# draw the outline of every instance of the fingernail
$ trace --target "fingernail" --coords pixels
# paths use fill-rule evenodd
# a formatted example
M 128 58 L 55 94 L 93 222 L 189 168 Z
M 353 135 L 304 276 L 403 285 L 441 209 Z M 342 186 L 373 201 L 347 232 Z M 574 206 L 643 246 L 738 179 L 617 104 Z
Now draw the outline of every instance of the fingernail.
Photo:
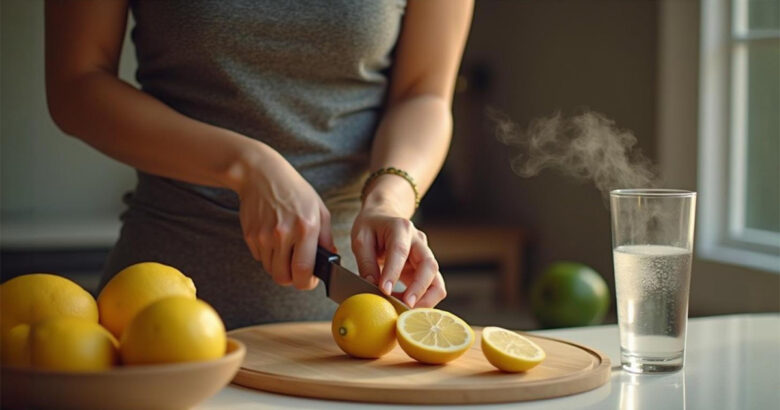
M 392 289 L 392 285 L 390 281 L 386 281 L 383 285 L 383 287 L 382 287 L 385 293 L 389 295 L 391 293 Z
M 365 277 L 365 281 L 366 280 L 373 284 L 377 284 L 376 279 L 373 275 L 369 275 Z
M 417 299 L 416 295 L 412 294 L 407 299 L 407 303 L 409 306 L 410 307 L 414 307 L 415 303 L 416 303 Z

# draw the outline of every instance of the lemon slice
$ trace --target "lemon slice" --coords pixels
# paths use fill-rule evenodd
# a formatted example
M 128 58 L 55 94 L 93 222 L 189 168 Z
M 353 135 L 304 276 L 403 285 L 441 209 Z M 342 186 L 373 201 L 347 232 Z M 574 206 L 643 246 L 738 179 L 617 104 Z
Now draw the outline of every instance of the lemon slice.
M 482 331 L 481 347 L 484 355 L 489 362 L 499 369 L 508 372 L 519 372 L 526 371 L 536 366 L 544 360 L 546 356 L 545 352 L 536 344 L 528 339 L 512 331 L 497 327 L 485 327 Z
M 430 364 L 442 364 L 454 360 L 466 352 L 473 345 L 475 338 L 474 333 L 470 326 L 464 321 L 450 312 L 429 308 L 419 308 L 404 312 L 399 317 L 396 324 L 396 331 L 399 345 L 409 356 L 418 361 Z

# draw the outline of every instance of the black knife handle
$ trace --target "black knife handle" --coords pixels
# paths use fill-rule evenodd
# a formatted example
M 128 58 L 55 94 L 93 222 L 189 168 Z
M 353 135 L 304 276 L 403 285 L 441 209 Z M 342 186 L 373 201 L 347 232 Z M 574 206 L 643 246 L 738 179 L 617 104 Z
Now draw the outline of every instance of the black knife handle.
M 318 245 L 313 274 L 324 282 L 326 290 L 329 289 L 329 283 L 332 263 L 340 265 L 340 256 Z

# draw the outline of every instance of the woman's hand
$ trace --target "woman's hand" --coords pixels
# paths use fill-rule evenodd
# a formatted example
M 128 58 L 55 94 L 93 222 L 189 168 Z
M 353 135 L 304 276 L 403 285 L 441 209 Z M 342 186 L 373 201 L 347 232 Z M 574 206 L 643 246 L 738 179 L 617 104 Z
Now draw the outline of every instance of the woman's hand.
M 264 269 L 270 273 L 276 283 L 285 286 L 292 285 L 299 289 L 313 289 L 319 281 L 312 275 L 318 243 L 329 250 L 336 251 L 332 238 L 329 212 L 319 196 L 309 183 L 277 152 L 262 144 L 257 144 L 256 149 L 248 152 L 232 169 L 235 190 L 240 197 L 240 220 L 245 240 L 254 258 L 262 262 Z
M 470 24 L 474 0 L 426 0 L 407 4 L 402 29 L 397 42 L 392 72 L 384 112 L 373 141 L 369 168 L 373 170 L 391 166 L 405 171 L 415 179 L 419 191 L 422 195 L 432 183 L 443 163 L 451 138 L 452 124 L 451 107 L 455 81 Z M 415 195 L 404 179 L 394 175 L 386 175 L 377 178 L 370 188 L 352 230 L 352 247 L 362 276 L 375 279 L 386 294 L 399 279 L 408 286 L 402 298 L 408 305 L 426 307 L 435 305 L 446 296 L 444 281 L 423 233 L 415 228 L 408 220 L 414 212 Z
M 387 175 L 377 178 L 354 223 L 352 231 L 352 248 L 358 264 L 360 275 L 380 287 L 385 294 L 390 294 L 395 283 L 400 279 L 407 287 L 401 298 L 411 307 L 433 307 L 446 296 L 445 284 L 436 260 L 428 245 L 425 234 L 414 226 L 408 217 L 414 210 L 414 196 L 406 181 L 396 176 Z

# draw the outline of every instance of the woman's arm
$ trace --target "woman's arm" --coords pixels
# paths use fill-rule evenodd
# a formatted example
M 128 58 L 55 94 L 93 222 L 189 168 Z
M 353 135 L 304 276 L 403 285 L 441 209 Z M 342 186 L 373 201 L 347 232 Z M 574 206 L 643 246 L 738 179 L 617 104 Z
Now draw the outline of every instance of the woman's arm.
M 185 117 L 149 95 L 138 90 L 117 78 L 118 65 L 127 17 L 127 0 L 50 1 L 46 2 L 46 80 L 49 109 L 54 122 L 66 133 L 77 137 L 110 157 L 147 172 L 198 184 L 223 187 L 233 187 L 235 183 L 233 168 L 252 141 L 238 134 Z
M 213 126 L 184 116 L 152 97 L 117 78 L 118 62 L 125 31 L 128 7 L 127 0 L 46 0 L 46 83 L 49 108 L 52 118 L 63 131 L 80 139 L 109 156 L 131 166 L 150 173 L 198 184 L 229 188 L 237 192 L 241 200 L 240 218 L 246 242 L 255 258 L 260 260 L 278 283 L 303 288 L 312 288 L 317 283 L 311 274 L 317 242 L 332 249 L 328 211 L 314 190 L 281 155 L 267 145 L 226 129 Z
M 421 195 L 427 190 L 442 166 L 450 142 L 452 129 L 451 106 L 455 79 L 470 25 L 473 6 L 473 0 L 409 0 L 398 45 L 390 86 L 387 110 L 379 126 L 371 151 L 371 170 L 392 166 L 408 172 L 417 183 Z M 438 271 L 438 266 L 422 232 L 416 230 L 409 220 L 415 209 L 414 193 L 408 181 L 395 175 L 382 175 L 369 186 L 363 207 L 353 230 L 353 247 L 362 275 L 374 278 L 385 289 L 400 279 L 408 285 L 404 297 L 409 305 L 433 306 L 446 296 L 443 279 Z M 383 261 L 384 265 L 380 272 L 378 261 Z

